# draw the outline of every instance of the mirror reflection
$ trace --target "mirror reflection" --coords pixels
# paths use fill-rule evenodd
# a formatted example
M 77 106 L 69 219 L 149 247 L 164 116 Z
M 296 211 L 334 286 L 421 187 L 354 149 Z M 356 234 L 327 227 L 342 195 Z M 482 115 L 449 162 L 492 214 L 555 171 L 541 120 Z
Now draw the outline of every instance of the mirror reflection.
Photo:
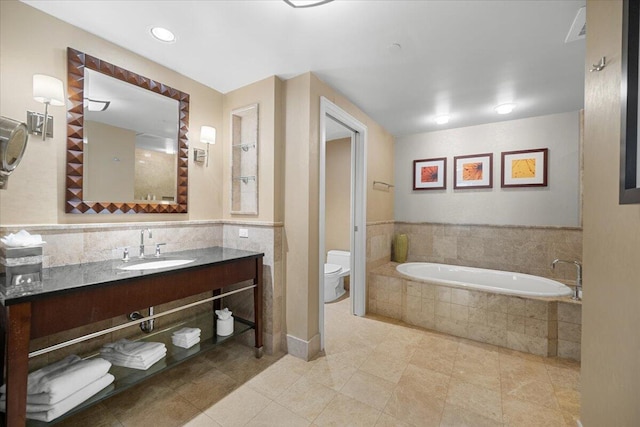
M 117 79 L 85 67 L 84 74 L 84 156 L 83 191 L 85 200 L 118 202 L 151 201 L 170 203 L 176 201 L 177 181 L 177 166 L 179 101 Z

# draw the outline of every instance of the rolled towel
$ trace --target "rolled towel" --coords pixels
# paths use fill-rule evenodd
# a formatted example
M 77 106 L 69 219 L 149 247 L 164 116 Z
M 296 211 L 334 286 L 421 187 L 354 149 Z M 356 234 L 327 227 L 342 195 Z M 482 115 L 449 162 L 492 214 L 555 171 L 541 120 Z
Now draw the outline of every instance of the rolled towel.
M 37 387 L 44 376 L 54 371 L 71 364 L 81 360 L 80 356 L 74 355 L 69 355 L 63 359 L 46 366 L 33 372 L 28 375 L 27 384 L 27 393 L 35 393 L 31 390 Z M 2 385 L 0 388 L 0 393 L 5 394 L 6 392 L 6 385 Z
M 104 376 L 110 369 L 111 363 L 101 358 L 91 358 L 93 359 L 79 360 L 67 365 L 47 373 L 35 384 L 27 387 L 27 399 L 30 403 L 37 404 L 54 404 L 62 400 L 100 378 Z M 4 400 L 6 395 L 3 394 L 0 400 Z
M 27 411 L 26 416 L 27 418 L 46 422 L 50 422 L 71 410 L 99 392 L 111 384 L 115 379 L 113 375 L 107 373 L 105 375 L 73 393 L 66 398 L 52 405 L 27 405 Z M 0 402 L 0 411 L 6 411 L 6 401 Z

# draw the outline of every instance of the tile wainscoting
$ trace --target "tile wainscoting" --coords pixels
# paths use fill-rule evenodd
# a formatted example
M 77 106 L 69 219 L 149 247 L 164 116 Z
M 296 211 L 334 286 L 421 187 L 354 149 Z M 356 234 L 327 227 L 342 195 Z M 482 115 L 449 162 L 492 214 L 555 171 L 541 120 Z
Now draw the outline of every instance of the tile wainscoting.
M 517 297 L 437 285 L 404 279 L 395 269 L 396 263 L 389 263 L 370 272 L 368 279 L 369 290 L 368 303 L 368 312 L 399 320 L 412 325 L 540 356 L 557 356 L 580 361 L 580 332 L 581 304 L 570 301 L 555 301 Z
M 286 338 L 283 330 L 284 306 L 284 281 L 282 269 L 282 239 L 283 227 L 281 223 L 267 223 L 232 221 L 163 221 L 117 224 L 29 225 L 2 226 L 0 230 L 2 236 L 24 229 L 33 234 L 41 234 L 46 243 L 43 248 L 43 264 L 45 268 L 71 264 L 78 264 L 122 258 L 123 247 L 128 247 L 132 257 L 137 257 L 141 229 L 151 228 L 153 236 L 150 240 L 145 232 L 146 254 L 153 253 L 155 243 L 167 243 L 162 249 L 166 253 L 215 246 L 223 246 L 240 249 L 264 252 L 263 328 L 265 352 L 271 354 L 284 348 Z M 48 364 L 69 354 L 85 354 L 96 350 L 106 343 L 126 337 L 131 338 L 142 335 L 137 325 L 34 358 L 29 362 L 32 369 Z M 29 348 L 33 351 L 86 334 L 128 322 L 125 315 L 32 341 Z M 208 303 L 154 320 L 156 329 L 183 320 L 199 312 L 212 310 L 212 304 Z M 239 295 L 224 300 L 223 304 L 240 315 L 253 316 L 252 308 L 248 309 L 244 300 L 252 302 L 254 299 Z M 204 294 L 156 307 L 156 313 L 202 299 L 211 295 Z M 249 238 L 239 238 L 239 228 L 248 229 Z M 244 335 L 247 342 L 253 342 L 253 331 Z M 141 306 L 142 313 L 146 314 L 146 308 Z

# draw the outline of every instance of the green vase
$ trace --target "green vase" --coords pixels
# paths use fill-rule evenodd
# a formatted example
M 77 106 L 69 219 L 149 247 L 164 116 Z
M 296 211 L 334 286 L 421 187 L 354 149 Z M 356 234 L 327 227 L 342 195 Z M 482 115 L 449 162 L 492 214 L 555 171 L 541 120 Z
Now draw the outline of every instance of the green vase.
M 393 260 L 399 263 L 404 263 L 407 261 L 408 247 L 408 236 L 405 234 L 399 234 L 394 237 L 393 244 L 393 251 L 394 255 Z

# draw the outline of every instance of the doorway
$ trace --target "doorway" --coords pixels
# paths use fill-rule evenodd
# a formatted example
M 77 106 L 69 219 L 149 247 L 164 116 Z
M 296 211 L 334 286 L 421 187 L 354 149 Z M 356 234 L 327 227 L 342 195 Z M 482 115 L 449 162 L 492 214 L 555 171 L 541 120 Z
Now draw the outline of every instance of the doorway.
M 367 127 L 326 98 L 321 97 L 320 114 L 320 168 L 319 191 L 319 328 L 322 350 L 325 346 L 324 311 L 324 268 L 326 253 L 326 230 L 328 225 L 326 216 L 327 186 L 327 142 L 337 137 L 350 139 L 350 170 L 349 185 L 350 191 L 348 227 L 349 243 L 351 255 L 351 269 L 349 278 L 351 314 L 361 316 L 365 315 L 366 305 L 366 153 Z M 333 134 L 328 132 L 335 129 L 339 133 Z

